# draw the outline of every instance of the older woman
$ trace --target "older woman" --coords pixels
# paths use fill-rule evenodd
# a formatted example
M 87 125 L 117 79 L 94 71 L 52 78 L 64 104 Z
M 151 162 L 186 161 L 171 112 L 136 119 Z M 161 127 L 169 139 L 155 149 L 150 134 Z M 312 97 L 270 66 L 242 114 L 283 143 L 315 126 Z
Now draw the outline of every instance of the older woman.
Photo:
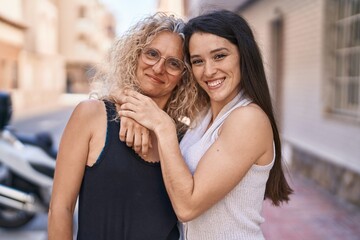
M 182 30 L 184 24 L 182 20 L 159 13 L 144 19 L 135 25 L 114 44 L 105 67 L 96 77 L 94 84 L 99 99 L 81 102 L 75 109 L 64 131 L 60 145 L 55 174 L 51 203 L 49 213 L 49 240 L 73 238 L 73 212 L 79 195 L 79 215 L 77 239 L 95 240 L 104 239 L 165 239 L 178 239 L 177 217 L 173 210 L 163 182 L 157 148 L 151 148 L 141 158 L 129 147 L 119 140 L 119 119 L 114 99 L 118 97 L 122 89 L 127 88 L 138 90 L 150 97 L 158 107 L 168 113 L 176 124 L 178 133 L 184 130 L 184 125 L 178 121 L 180 116 L 194 116 L 194 103 L 196 89 L 194 81 L 190 81 L 188 72 L 184 62 Z M 156 146 L 156 138 L 151 143 Z M 150 135 L 145 133 L 144 139 Z

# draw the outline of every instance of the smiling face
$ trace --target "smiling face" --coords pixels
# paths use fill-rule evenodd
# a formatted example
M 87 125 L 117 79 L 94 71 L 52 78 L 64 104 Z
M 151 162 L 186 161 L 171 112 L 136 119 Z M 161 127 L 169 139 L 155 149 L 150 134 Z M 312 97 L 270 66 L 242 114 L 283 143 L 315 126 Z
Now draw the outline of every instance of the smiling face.
M 189 43 L 190 60 L 194 76 L 201 87 L 206 91 L 210 98 L 211 104 L 219 104 L 223 106 L 234 98 L 240 90 L 239 86 L 241 77 L 240 70 L 240 58 L 237 46 L 226 39 L 213 34 L 197 32 L 191 36 Z
M 139 56 L 137 69 L 136 74 L 138 82 L 140 88 L 144 94 L 150 97 L 157 103 L 159 107 L 163 108 L 171 95 L 173 90 L 179 82 L 183 74 L 180 74 L 175 76 L 170 74 L 166 71 L 165 64 L 165 59 L 170 57 L 174 57 L 178 59 L 183 59 L 183 51 L 182 49 L 183 41 L 180 36 L 176 33 L 168 32 L 165 31 L 158 34 L 151 42 L 147 47 L 148 48 L 154 49 L 161 55 L 161 59 L 157 63 L 153 65 L 146 64 L 141 56 Z

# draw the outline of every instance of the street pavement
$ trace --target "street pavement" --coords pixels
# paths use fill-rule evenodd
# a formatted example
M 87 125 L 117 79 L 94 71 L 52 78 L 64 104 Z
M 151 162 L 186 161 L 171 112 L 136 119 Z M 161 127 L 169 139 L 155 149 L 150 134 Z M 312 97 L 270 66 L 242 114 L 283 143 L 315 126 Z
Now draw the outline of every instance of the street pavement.
M 265 220 L 262 227 L 266 240 L 360 240 L 360 207 L 355 206 L 341 200 L 320 187 L 312 181 L 294 172 L 290 172 L 288 176 L 289 182 L 295 192 L 291 197 L 290 202 L 279 207 L 273 207 L 269 201 L 264 201 L 264 206 L 263 213 Z M 14 120 L 18 129 L 20 123 L 32 118 L 36 120 L 40 126 L 52 129 L 56 142 L 58 142 L 60 137 L 60 133 L 65 125 L 75 104 L 84 98 L 84 96 L 72 96 L 70 95 L 65 97 L 61 104 L 43 109 L 43 113 L 47 115 L 50 110 L 52 113 L 50 119 L 44 120 L 39 120 L 42 115 L 41 111 L 37 109 L 36 116 L 32 116 L 31 111 L 24 112 Z M 47 240 L 47 214 L 41 214 L 26 226 L 21 229 L 11 231 L 0 229 L 0 240 Z M 33 130 L 35 124 L 31 124 Z M 26 129 L 25 125 L 22 130 Z
M 341 200 L 316 184 L 311 180 L 307 179 L 303 176 L 296 173 L 290 173 L 290 183 L 295 193 L 291 195 L 290 202 L 279 207 L 273 207 L 269 201 L 264 202 L 263 214 L 265 218 L 265 222 L 262 227 L 266 240 L 360 240 L 360 208 L 349 203 Z

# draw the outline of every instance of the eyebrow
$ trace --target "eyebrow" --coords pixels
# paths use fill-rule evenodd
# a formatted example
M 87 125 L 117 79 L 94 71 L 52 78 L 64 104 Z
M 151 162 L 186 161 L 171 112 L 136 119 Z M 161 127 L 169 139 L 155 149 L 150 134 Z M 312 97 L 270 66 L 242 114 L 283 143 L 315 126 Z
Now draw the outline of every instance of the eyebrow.
M 224 47 L 220 47 L 222 48 L 218 48 L 210 51 L 210 55 L 211 54 L 224 50 L 228 52 L 230 52 L 228 48 Z M 191 55 L 190 58 L 200 57 L 200 55 L 198 54 L 194 54 L 196 55 Z
M 162 55 L 161 51 L 157 48 L 155 47 L 148 46 L 143 48 L 144 49 L 149 49 L 156 50 L 160 55 L 161 57 Z M 179 57 L 171 55 L 166 57 L 167 58 L 175 58 L 179 60 L 184 61 L 182 60 L 184 57 L 185 56 Z

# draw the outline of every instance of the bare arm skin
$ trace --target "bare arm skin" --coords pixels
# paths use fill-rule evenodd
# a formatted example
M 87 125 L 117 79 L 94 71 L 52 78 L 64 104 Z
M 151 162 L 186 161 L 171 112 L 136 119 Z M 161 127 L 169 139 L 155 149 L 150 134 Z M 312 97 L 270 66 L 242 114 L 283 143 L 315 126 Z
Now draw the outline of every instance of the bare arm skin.
M 86 165 L 90 166 L 94 164 L 104 145 L 106 134 L 106 110 L 103 102 L 95 100 L 89 100 L 81 103 L 76 107 L 64 131 L 59 148 L 59 153 L 56 162 L 56 168 L 54 180 L 53 189 L 48 218 L 48 240 L 73 240 L 73 216 L 75 207 Z
M 142 156 L 147 156 L 149 152 L 149 148 L 153 148 L 152 147 L 151 139 L 149 130 L 134 120 L 130 118 L 126 117 L 121 117 L 120 125 L 119 136 L 120 141 L 125 142 L 128 147 L 132 147 L 134 151 L 138 154 Z M 121 96 L 116 98 L 116 106 L 119 110 L 122 103 L 122 98 L 120 97 L 124 95 L 124 90 L 120 91 L 118 96 Z
M 152 146 L 151 141 L 150 134 L 149 130 L 130 118 L 124 117 L 122 117 L 120 123 L 119 139 L 127 144 L 128 147 L 132 147 L 136 153 L 140 154 L 142 156 L 147 156 L 149 150 Z
M 181 154 L 179 147 L 174 124 L 171 118 L 163 111 L 149 98 L 133 91 L 129 91 L 127 96 L 124 100 L 125 103 L 121 107 L 120 115 L 132 118 L 141 124 L 154 132 L 158 140 L 158 146 L 164 182 L 175 211 L 179 219 L 184 222 L 192 220 L 201 214 L 223 198 L 239 183 L 253 164 L 264 165 L 269 164 L 273 157 L 272 138 L 273 140 L 272 130 L 268 119 L 264 112 L 257 106 L 253 104 L 234 110 L 225 121 L 220 130 L 218 138 L 207 151 L 201 159 L 193 176 L 187 166 Z

